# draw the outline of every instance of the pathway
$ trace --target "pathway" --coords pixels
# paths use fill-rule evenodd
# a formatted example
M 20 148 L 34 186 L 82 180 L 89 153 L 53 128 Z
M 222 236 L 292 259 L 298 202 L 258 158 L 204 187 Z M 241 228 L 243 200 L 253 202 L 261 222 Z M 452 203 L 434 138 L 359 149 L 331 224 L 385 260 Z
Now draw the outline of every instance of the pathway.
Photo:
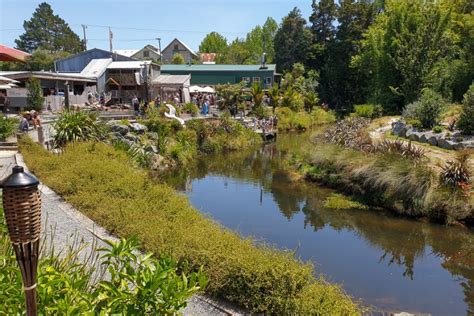
M 80 241 L 84 242 L 86 246 L 82 254 L 85 258 L 91 250 L 93 246 L 98 247 L 108 247 L 103 239 L 117 241 L 117 238 L 109 234 L 106 230 L 78 211 L 73 206 L 66 202 L 57 194 L 45 185 L 41 183 L 39 187 L 42 199 L 42 240 L 47 240 L 46 245 L 54 247 L 55 251 L 60 251 L 72 245 L 75 241 Z M 181 311 L 184 315 L 238 315 L 244 314 L 226 303 L 216 301 L 200 295 L 196 295 L 188 301 L 188 306 Z M 3 179 L 11 173 L 11 168 L 17 163 L 22 166 L 27 170 L 26 166 L 21 155 L 13 151 L 0 151 L 0 179 Z

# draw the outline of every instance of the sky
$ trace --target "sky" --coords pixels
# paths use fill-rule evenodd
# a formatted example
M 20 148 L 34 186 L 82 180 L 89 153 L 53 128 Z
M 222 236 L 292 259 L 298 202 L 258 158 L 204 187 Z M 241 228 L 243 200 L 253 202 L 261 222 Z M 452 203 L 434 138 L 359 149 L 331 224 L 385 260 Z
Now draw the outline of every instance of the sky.
M 201 41 L 208 32 L 217 31 L 226 37 L 229 42 L 237 37 L 244 37 L 255 25 L 262 25 L 269 16 L 273 18 L 279 23 L 284 16 L 296 6 L 302 11 L 303 16 L 307 19 L 311 13 L 311 0 L 173 0 L 80 0 L 45 0 L 52 6 L 54 13 L 63 18 L 82 40 L 83 32 L 81 24 L 87 25 L 86 34 L 88 40 L 87 49 L 94 47 L 109 50 L 108 35 L 108 25 L 113 33 L 113 49 L 139 49 L 148 44 L 159 46 L 156 38 L 160 37 L 163 50 L 174 38 L 179 38 L 192 49 L 197 50 Z M 0 0 L 0 43 L 12 47 L 16 46 L 14 40 L 24 32 L 23 22 L 30 19 L 38 4 L 45 1 L 27 0 Z

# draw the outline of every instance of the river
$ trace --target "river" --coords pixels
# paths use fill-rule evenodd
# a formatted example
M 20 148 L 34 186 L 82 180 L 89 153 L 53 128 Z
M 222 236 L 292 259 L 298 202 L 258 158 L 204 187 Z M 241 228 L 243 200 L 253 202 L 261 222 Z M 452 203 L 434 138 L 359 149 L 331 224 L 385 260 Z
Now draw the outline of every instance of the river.
M 315 273 L 322 273 L 327 280 L 341 284 L 349 294 L 380 311 L 421 313 L 435 315 L 474 315 L 474 231 L 455 227 L 449 227 L 396 217 L 379 210 L 337 210 L 324 208 L 324 201 L 332 191 L 310 183 L 291 181 L 281 165 L 288 145 L 299 146 L 300 139 L 291 135 L 279 135 L 277 142 L 254 150 L 217 156 L 206 156 L 199 158 L 193 166 L 173 173 L 161 179 L 186 194 L 197 209 L 244 236 L 253 236 L 259 241 L 273 244 L 279 248 L 293 249 L 300 258 L 314 262 Z

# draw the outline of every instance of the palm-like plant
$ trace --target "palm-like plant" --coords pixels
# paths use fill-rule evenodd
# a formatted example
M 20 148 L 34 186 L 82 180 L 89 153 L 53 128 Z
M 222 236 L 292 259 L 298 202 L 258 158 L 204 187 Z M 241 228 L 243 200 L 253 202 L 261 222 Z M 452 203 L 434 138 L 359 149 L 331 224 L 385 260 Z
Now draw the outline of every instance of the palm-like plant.
M 98 120 L 97 114 L 92 113 L 68 111 L 64 111 L 59 115 L 57 120 L 53 123 L 54 133 L 53 140 L 56 148 L 61 148 L 65 147 L 67 143 L 80 141 L 95 140 L 99 140 L 105 137 L 107 130 L 106 125 L 102 122 Z
M 250 93 L 251 93 L 254 106 L 254 107 L 258 107 L 262 105 L 263 102 L 264 92 L 260 83 L 256 82 L 254 82 L 251 87 Z
M 317 106 L 319 101 L 319 97 L 318 96 L 315 92 L 311 91 L 304 96 L 304 104 L 305 110 L 309 113 L 312 111 L 313 107 Z
M 278 107 L 280 98 L 280 90 L 277 84 L 275 84 L 268 90 L 268 94 L 270 99 L 270 103 L 273 108 L 273 112 L 275 112 L 276 107 Z

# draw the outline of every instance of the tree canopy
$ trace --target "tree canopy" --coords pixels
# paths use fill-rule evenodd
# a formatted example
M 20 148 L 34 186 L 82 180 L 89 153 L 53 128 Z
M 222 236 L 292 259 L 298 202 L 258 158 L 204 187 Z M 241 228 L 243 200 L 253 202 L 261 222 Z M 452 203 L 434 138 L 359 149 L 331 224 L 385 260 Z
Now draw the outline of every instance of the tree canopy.
M 223 36 L 220 34 L 216 32 L 212 32 L 208 34 L 205 37 L 202 41 L 199 47 L 199 52 L 202 53 L 211 53 L 224 54 L 227 49 L 228 44 L 227 43 L 227 39 Z
M 15 42 L 18 49 L 31 53 L 35 50 L 40 48 L 52 52 L 57 52 L 62 51 L 72 53 L 80 52 L 84 50 L 84 44 L 64 20 L 57 15 L 55 15 L 51 7 L 48 3 L 44 2 L 38 6 L 30 20 L 24 21 L 23 26 L 25 31 Z

